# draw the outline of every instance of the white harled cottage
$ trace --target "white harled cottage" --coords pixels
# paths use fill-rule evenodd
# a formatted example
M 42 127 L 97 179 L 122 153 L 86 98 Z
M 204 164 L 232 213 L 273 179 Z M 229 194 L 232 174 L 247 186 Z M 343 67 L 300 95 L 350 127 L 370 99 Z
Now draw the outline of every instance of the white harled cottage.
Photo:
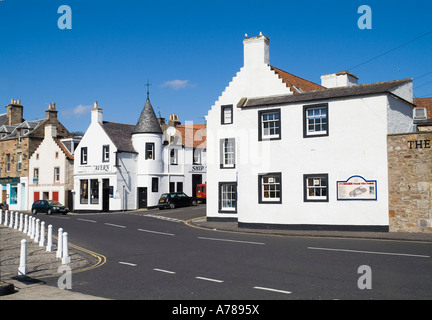
M 207 120 L 207 176 L 207 219 L 211 221 L 235 220 L 242 227 L 306 229 L 367 230 L 388 231 L 389 222 L 387 146 L 387 134 L 413 132 L 412 108 L 412 80 L 408 79 L 359 85 L 357 77 L 346 71 L 321 77 L 321 86 L 269 65 L 269 39 L 263 35 L 244 39 L 244 65 L 230 83 L 208 113 Z
M 192 131 L 192 140 L 202 141 L 203 130 L 195 130 L 201 125 L 180 125 L 177 116 L 171 114 L 172 118 L 166 126 L 163 120 L 156 117 L 148 95 L 146 102 L 135 126 L 134 125 L 103 121 L 103 111 L 96 102 L 91 113 L 91 123 L 75 152 L 74 173 L 74 212 L 93 212 L 135 210 L 156 207 L 159 199 L 163 193 L 179 191 L 185 192 L 188 196 L 193 196 L 196 185 L 206 181 L 206 171 L 205 158 L 206 149 L 205 142 L 198 145 L 188 143 L 184 132 Z M 199 166 L 195 165 L 194 161 L 199 158 L 200 159 Z

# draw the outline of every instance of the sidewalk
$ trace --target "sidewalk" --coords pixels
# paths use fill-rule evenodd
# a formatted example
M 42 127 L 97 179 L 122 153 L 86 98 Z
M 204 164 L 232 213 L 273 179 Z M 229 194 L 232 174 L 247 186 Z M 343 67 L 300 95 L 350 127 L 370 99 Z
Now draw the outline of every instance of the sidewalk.
M 58 279 L 63 275 L 62 271 L 58 272 L 61 265 L 61 260 L 56 258 L 56 241 L 53 239 L 53 252 L 46 252 L 45 247 L 41 247 L 28 236 L 22 232 L 12 228 L 0 225 L 0 293 L 7 286 L 4 284 L 13 284 L 14 293 L 8 294 L 0 295 L 0 300 L 93 300 L 102 298 L 86 295 L 78 293 L 52 286 L 46 285 L 44 279 L 55 277 Z M 73 273 L 94 266 L 97 262 L 97 258 L 69 246 L 69 254 L 72 262 L 68 265 Z M 20 262 L 20 251 L 22 238 L 27 240 L 27 271 L 26 276 L 18 276 L 18 269 Z M 5 291 L 6 294 L 11 291 Z
M 355 238 L 381 240 L 407 241 L 432 242 L 432 233 L 414 233 L 392 232 L 371 232 L 349 231 L 336 231 L 314 230 L 295 230 L 275 229 L 241 228 L 237 227 L 237 222 L 208 222 L 205 217 L 198 217 L 187 222 L 189 225 L 208 229 L 231 232 L 251 233 L 260 234 L 264 234 L 284 236 L 315 237 L 347 238 Z

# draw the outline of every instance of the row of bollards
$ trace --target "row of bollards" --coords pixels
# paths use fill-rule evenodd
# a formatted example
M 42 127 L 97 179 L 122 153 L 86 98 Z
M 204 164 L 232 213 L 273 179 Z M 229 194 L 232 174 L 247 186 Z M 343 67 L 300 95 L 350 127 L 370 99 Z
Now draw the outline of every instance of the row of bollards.
M 53 252 L 53 234 L 52 225 L 49 224 L 46 235 L 45 222 L 41 221 L 35 217 L 30 216 L 26 214 L 5 210 L 4 214 L 2 209 L 0 209 L 0 224 L 22 231 L 25 234 L 35 243 L 39 243 L 40 247 L 46 247 L 47 252 Z M 70 259 L 68 247 L 68 233 L 63 231 L 62 227 L 58 229 L 56 258 L 60 258 L 63 264 L 70 264 Z M 18 275 L 26 275 L 27 269 L 27 239 L 21 239 L 20 263 L 18 270 Z

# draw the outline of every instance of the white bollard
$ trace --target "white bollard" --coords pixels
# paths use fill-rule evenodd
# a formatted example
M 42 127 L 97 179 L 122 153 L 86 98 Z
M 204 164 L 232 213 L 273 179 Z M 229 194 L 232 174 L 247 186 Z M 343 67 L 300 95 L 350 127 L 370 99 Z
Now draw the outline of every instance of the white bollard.
M 70 262 L 70 258 L 68 250 L 68 236 L 67 232 L 65 232 L 62 234 L 63 242 L 63 247 L 62 260 L 62 264 L 69 264 Z
M 18 231 L 23 231 L 23 213 L 20 213 L 19 218 L 20 216 L 19 220 L 19 224 Z
M 5 212 L 5 220 L 4 225 L 7 226 L 8 226 L 8 220 L 9 214 L 7 209 Z
M 9 227 L 11 227 L 12 229 L 13 225 L 13 211 L 10 211 L 10 217 L 9 217 L 10 219 L 9 223 Z
M 33 217 L 29 216 L 28 221 L 28 227 L 27 234 L 29 237 L 31 233 L 32 223 L 32 218 Z
M 41 222 L 40 233 L 40 237 L 39 246 L 41 247 L 45 246 L 45 222 L 43 221 Z
M 34 242 L 37 243 L 39 242 L 40 232 L 40 219 L 36 219 L 35 231 Z
M 62 241 L 63 243 L 63 238 L 62 236 L 63 230 L 64 229 L 60 228 L 58 230 L 57 250 L 56 254 L 56 258 L 62 258 L 62 254 L 63 246 Z
M 18 275 L 26 275 L 26 245 L 27 241 L 24 239 L 22 239 L 21 242 L 21 247 L 20 260 L 20 264 L 18 270 Z
M 19 216 L 18 212 L 15 212 L 14 223 L 14 229 L 16 229 L 17 231 L 18 227 L 18 221 L 19 223 L 18 216 Z
M 24 233 L 26 234 L 28 230 L 28 215 L 25 215 L 24 220 L 24 226 L 23 233 Z
M 49 224 L 48 229 L 47 243 L 46 250 L 48 252 L 52 252 L 52 225 L 50 225 Z
M 34 239 L 35 223 L 35 217 L 32 217 L 31 220 L 30 236 L 30 239 Z

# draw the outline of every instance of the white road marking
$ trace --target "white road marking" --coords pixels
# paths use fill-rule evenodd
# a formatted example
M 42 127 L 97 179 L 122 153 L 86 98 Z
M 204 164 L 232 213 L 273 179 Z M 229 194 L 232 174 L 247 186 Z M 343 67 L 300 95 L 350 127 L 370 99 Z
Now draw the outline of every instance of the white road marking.
M 202 277 L 194 277 L 197 279 L 209 281 L 214 282 L 221 283 L 225 281 L 214 279 Z
M 175 274 L 176 272 L 166 270 L 162 269 L 155 268 L 152 270 L 156 271 L 170 274 Z
M 127 228 L 125 226 L 119 225 L 108 223 L 104 223 L 105 225 L 121 228 Z
M 120 264 L 132 266 L 135 266 L 133 267 L 137 266 L 137 264 L 125 262 L 117 262 Z
M 293 292 L 288 291 L 275 289 L 262 287 L 254 287 L 254 289 L 269 291 L 274 292 L 286 294 L 290 294 Z
M 175 236 L 175 234 L 162 232 L 155 231 L 142 229 L 138 229 L 138 231 L 140 231 L 145 232 L 158 234 L 171 236 Z
M 202 237 L 198 237 L 199 239 L 210 240 L 217 241 L 232 242 L 239 243 L 252 244 L 261 245 L 265 245 L 265 243 L 258 242 L 242 241 L 238 240 L 224 239 L 212 238 Z
M 312 247 L 308 247 L 308 249 L 313 250 L 333 251 L 343 252 L 360 253 L 372 254 L 385 255 L 405 256 L 411 257 L 430 258 L 430 256 L 422 255 L 411 254 L 399 253 L 382 252 L 364 251 L 356 250 L 342 249 L 326 248 Z
M 97 221 L 86 219 L 78 218 L 76 219 L 82 221 L 87 222 L 96 223 Z

